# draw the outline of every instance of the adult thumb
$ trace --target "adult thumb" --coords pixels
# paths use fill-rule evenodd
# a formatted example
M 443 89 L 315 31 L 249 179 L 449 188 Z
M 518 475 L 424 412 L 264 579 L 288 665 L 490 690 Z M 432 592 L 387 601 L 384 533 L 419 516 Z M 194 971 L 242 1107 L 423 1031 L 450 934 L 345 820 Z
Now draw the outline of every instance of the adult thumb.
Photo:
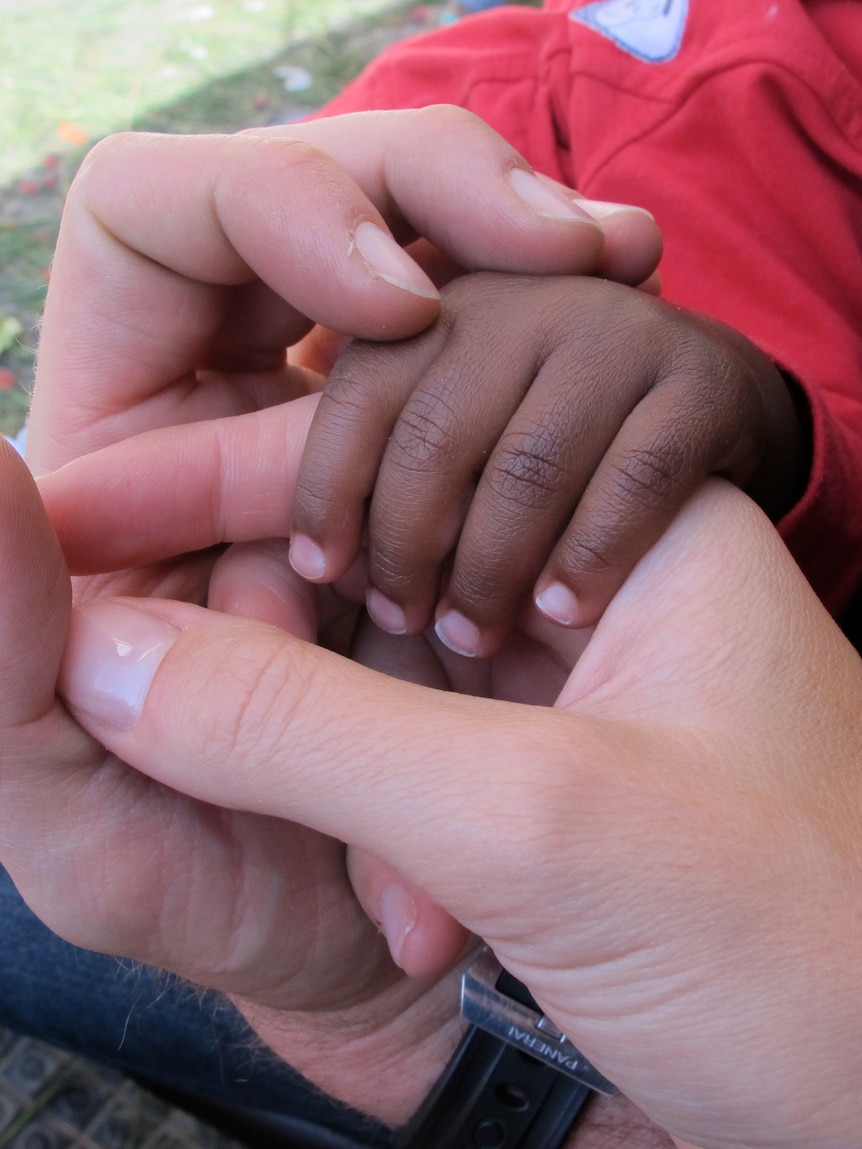
M 46 714 L 54 703 L 56 676 L 64 643 L 71 596 L 69 579 L 60 547 L 46 515 L 35 484 L 27 468 L 12 446 L 0 437 L 0 587 L 4 588 L 0 613 L 0 729 L 27 724 Z
M 437 691 L 391 678 L 263 624 L 174 601 L 94 598 L 75 609 L 59 689 L 81 725 L 129 764 L 178 791 L 222 807 L 266 813 L 301 823 L 374 854 L 458 914 L 466 906 L 447 884 L 446 873 L 463 882 L 464 866 L 493 873 L 490 854 L 499 854 L 499 810 L 524 808 L 530 785 L 522 765 L 535 756 L 537 708 Z M 543 709 L 544 724 L 565 724 L 570 743 L 572 718 Z M 478 802 L 477 782 L 488 782 L 487 763 L 494 763 L 494 782 Z M 589 762 L 599 748 L 591 747 L 584 755 Z M 507 847 L 517 846 L 511 829 Z

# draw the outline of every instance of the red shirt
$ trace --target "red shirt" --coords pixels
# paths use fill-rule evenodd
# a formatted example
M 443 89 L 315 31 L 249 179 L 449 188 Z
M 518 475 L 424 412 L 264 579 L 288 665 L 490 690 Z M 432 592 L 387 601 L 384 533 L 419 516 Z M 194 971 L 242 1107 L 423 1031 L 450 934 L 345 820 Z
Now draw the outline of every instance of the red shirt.
M 327 114 L 448 102 L 473 110 L 510 141 L 535 167 L 595 198 L 643 205 L 654 214 L 665 236 L 662 276 L 664 298 L 722 320 L 743 333 L 800 381 L 811 407 L 814 459 L 805 495 L 778 526 L 787 544 L 831 612 L 839 613 L 862 586 L 862 92 L 862 5 L 852 0 L 549 0 L 544 11 L 506 6 L 392 47 L 326 109 Z

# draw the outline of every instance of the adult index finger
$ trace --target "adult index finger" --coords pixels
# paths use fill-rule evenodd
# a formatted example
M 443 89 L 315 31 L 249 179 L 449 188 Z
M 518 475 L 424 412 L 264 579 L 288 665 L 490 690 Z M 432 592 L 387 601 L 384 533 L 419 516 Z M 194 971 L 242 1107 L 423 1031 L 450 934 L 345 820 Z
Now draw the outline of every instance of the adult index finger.
M 70 195 L 47 302 L 30 441 L 30 457 L 36 470 L 51 470 L 70 458 L 150 427 L 222 415 L 279 400 L 277 389 L 238 398 L 231 388 L 200 387 L 196 371 L 215 350 L 223 360 L 225 323 L 239 341 L 237 360 L 270 369 L 313 321 L 354 335 L 391 340 L 419 331 L 437 314 L 437 292 L 387 231 L 384 218 L 405 238 L 422 231 L 460 265 L 545 272 L 599 270 L 613 256 L 615 273 L 639 280 L 654 266 L 661 245 L 657 230 L 647 213 L 600 209 L 611 244 L 605 253 L 602 230 L 559 185 L 531 173 L 519 155 L 477 118 L 458 109 L 441 107 L 403 112 L 364 114 L 235 137 L 118 136 L 93 149 Z M 64 396 L 61 420 L 56 394 Z
M 108 140 L 91 153 L 69 197 L 47 300 L 29 446 L 35 470 L 50 470 L 83 453 L 149 428 L 228 415 L 290 397 L 279 374 L 286 348 L 317 322 L 352 333 L 384 339 L 423 328 L 437 314 L 438 294 L 429 280 L 393 239 L 373 204 L 337 162 L 309 144 L 293 140 L 250 137 L 170 137 L 125 135 Z M 201 369 L 231 370 L 236 378 L 214 383 Z M 233 332 L 233 346 L 225 347 L 225 329 Z
M 590 200 L 550 178 L 533 171 L 517 151 L 473 113 L 447 104 L 418 109 L 349 115 L 266 130 L 313 144 L 340 160 L 383 213 L 400 239 L 422 234 L 465 269 L 509 271 L 530 274 L 597 274 L 627 284 L 640 284 L 655 271 L 662 251 L 662 236 L 651 214 L 638 207 Z M 401 216 L 409 227 L 407 234 L 397 226 Z M 344 130 L 353 125 L 362 126 L 362 132 Z

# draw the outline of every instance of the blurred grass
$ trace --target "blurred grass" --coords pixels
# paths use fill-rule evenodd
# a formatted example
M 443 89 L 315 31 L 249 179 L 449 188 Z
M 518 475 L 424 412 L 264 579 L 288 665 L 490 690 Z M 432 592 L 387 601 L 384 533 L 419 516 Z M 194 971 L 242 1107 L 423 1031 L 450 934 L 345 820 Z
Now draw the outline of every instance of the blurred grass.
M 389 40 L 403 35 L 410 3 L 387 0 L 215 0 L 208 4 L 155 0 L 2 0 L 6 20 L 0 62 L 0 433 L 14 433 L 21 424 L 26 403 L 19 391 L 8 391 L 9 374 L 25 391 L 32 383 L 37 333 L 65 192 L 88 146 L 110 131 L 128 129 L 180 132 L 225 131 L 299 117 L 333 97 Z M 299 68 L 307 87 L 286 92 L 286 81 Z
M 35 358 L 36 330 L 47 287 L 48 270 L 56 238 L 58 220 L 54 218 L 20 223 L 0 221 L 0 369 L 11 372 L 12 376 L 26 386 L 30 384 Z M 0 434 L 14 434 L 23 420 L 24 408 L 15 391 L 0 390 Z
M 136 124 L 153 109 L 167 106 L 221 76 L 240 72 L 277 54 L 290 42 L 315 36 L 386 7 L 383 0 L 88 0 L 3 0 L 2 61 L 0 65 L 0 186 L 38 165 L 42 157 Z

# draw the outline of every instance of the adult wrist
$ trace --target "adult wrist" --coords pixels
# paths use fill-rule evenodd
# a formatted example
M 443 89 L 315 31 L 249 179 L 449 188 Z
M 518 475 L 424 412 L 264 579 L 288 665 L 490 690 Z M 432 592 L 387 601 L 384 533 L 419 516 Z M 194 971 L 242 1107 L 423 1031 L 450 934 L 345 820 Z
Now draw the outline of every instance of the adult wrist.
M 436 982 L 403 978 L 368 1002 L 329 1013 L 321 1010 L 313 1013 L 279 1011 L 237 999 L 236 1004 L 260 1038 L 278 1056 L 324 1092 L 379 1121 L 396 1127 L 407 1123 L 433 1087 L 454 1052 L 466 1027 L 459 1012 L 461 966 Z
M 460 982 L 466 961 L 452 974 L 434 984 L 404 980 L 370 1003 L 334 1015 L 278 1012 L 243 1002 L 237 1003 L 257 1032 L 275 1053 L 328 1094 L 375 1119 L 393 1126 L 405 1126 L 428 1096 L 448 1064 L 466 1028 L 459 1011 Z M 674 1149 L 671 1140 L 624 1097 L 594 1096 L 560 1149 L 606 1149 L 609 1144 L 625 1144 L 628 1149 Z

